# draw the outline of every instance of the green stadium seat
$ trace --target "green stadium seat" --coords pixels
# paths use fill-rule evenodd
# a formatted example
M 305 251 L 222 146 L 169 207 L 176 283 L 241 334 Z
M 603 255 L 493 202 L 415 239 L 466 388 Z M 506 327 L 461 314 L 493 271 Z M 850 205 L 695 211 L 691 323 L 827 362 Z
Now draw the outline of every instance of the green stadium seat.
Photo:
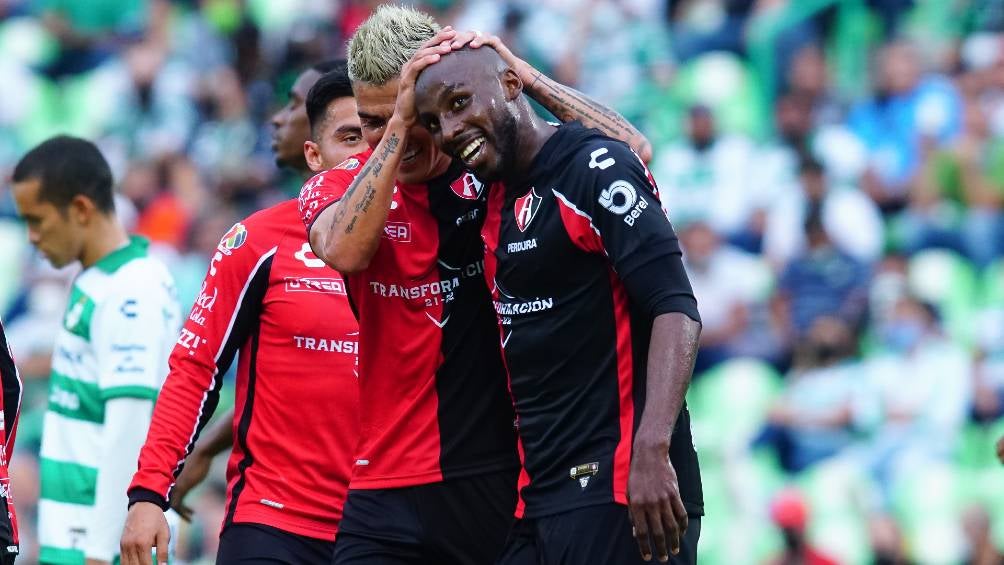
M 672 95 L 678 107 L 685 108 L 695 104 L 706 105 L 713 110 L 720 132 L 740 133 L 752 136 L 761 136 L 765 133 L 770 113 L 766 110 L 755 79 L 743 61 L 728 52 L 711 52 L 694 59 L 679 70 L 672 89 Z

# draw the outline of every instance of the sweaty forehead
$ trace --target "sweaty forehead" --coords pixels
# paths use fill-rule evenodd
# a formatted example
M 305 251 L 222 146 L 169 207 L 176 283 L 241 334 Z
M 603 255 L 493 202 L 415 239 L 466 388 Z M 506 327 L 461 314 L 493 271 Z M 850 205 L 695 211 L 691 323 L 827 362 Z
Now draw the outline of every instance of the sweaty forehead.
M 486 47 L 475 49 L 465 49 L 453 52 L 442 57 L 440 61 L 426 68 L 420 75 L 415 88 L 419 94 L 429 95 L 440 91 L 445 88 L 460 85 L 472 88 L 491 84 L 506 67 L 503 61 L 493 49 Z

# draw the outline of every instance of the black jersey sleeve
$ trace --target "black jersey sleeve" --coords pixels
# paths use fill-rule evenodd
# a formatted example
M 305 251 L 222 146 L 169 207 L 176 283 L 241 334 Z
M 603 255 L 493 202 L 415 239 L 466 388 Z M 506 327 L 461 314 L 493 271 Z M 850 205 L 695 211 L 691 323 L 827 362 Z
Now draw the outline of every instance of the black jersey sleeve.
M 678 239 L 658 199 L 657 185 L 640 159 L 627 145 L 611 139 L 593 138 L 584 144 L 566 169 L 565 180 L 555 191 L 557 197 L 577 215 L 589 220 L 589 227 L 593 234 L 585 233 L 579 237 L 579 246 L 589 249 L 589 245 L 580 244 L 584 239 L 596 236 L 597 251 L 605 253 L 632 300 L 652 317 L 671 312 L 680 312 L 700 322 L 696 301 L 682 262 L 682 254 Z

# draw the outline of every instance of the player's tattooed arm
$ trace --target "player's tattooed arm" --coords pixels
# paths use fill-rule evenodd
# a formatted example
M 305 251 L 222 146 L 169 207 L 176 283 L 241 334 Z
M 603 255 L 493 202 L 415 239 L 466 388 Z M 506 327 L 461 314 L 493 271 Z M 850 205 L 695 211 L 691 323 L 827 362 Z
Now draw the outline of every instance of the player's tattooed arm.
M 402 70 L 395 111 L 386 124 L 381 141 L 374 150 L 373 154 L 338 202 L 320 214 L 310 229 L 310 241 L 313 251 L 330 266 L 344 273 L 354 273 L 366 269 L 377 249 L 390 210 L 398 167 L 406 149 L 410 130 L 415 125 L 417 118 L 414 102 L 414 81 L 423 68 L 438 61 L 441 53 L 449 52 L 449 43 L 431 42 L 418 51 Z
M 599 103 L 573 88 L 564 85 L 548 77 L 528 63 L 516 56 L 495 36 L 475 35 L 476 32 L 461 33 L 453 42 L 453 48 L 457 49 L 467 43 L 472 49 L 486 45 L 496 50 L 503 59 L 517 74 L 523 83 L 525 92 L 563 122 L 578 120 L 588 127 L 598 129 L 606 135 L 625 142 L 647 163 L 652 158 L 652 145 L 646 137 L 626 119 L 614 110 Z

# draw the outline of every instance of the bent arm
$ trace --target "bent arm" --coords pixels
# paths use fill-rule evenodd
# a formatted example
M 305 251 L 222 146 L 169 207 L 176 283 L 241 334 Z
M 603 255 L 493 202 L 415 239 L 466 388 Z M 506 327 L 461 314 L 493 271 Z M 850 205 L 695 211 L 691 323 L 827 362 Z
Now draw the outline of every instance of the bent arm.
M 407 143 L 409 126 L 401 120 L 392 117 L 381 141 L 377 146 L 371 157 L 337 202 L 322 211 L 310 227 L 309 234 L 312 251 L 329 266 L 344 273 L 354 273 L 365 269 L 376 252 L 389 211 L 399 164 Z
M 485 44 L 495 49 L 507 64 L 517 73 L 524 85 L 524 92 L 544 107 L 562 122 L 579 121 L 586 127 L 598 129 L 606 135 L 627 143 L 646 164 L 652 159 L 652 145 L 646 137 L 626 119 L 614 110 L 603 105 L 571 87 L 562 84 L 545 75 L 524 60 L 516 56 L 496 36 L 474 37 L 470 44 L 473 49 Z

